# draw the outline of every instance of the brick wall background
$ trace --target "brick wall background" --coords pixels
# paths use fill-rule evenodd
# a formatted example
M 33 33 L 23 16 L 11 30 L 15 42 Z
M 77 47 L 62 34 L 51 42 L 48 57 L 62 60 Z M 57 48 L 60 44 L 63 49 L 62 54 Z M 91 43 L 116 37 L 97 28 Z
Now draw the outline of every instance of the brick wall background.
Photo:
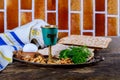
M 119 22 L 120 24 L 119 18 L 120 14 L 119 9 L 119 0 L 0 0 L 0 31 L 1 33 L 27 23 L 33 20 L 34 19 L 42 19 L 49 23 L 50 24 L 58 25 L 59 29 L 59 37 L 67 36 L 73 34 L 83 35 L 102 36 L 119 36 Z M 33 4 L 34 1 L 34 6 Z

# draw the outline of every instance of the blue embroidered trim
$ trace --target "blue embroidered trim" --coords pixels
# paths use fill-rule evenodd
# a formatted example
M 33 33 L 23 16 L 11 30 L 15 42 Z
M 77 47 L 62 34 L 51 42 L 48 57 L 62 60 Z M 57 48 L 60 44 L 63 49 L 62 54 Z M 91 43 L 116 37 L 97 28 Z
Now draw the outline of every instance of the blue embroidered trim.
M 18 43 L 23 47 L 25 45 L 14 32 L 10 32 L 11 34 Z
M 0 45 L 7 45 L 5 41 L 0 37 Z

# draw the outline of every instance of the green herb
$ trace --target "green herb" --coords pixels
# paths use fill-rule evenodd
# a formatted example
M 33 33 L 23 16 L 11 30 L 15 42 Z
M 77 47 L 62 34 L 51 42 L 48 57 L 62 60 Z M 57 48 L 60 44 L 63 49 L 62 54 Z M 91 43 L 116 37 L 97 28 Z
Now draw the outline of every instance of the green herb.
M 86 62 L 88 57 L 89 57 L 90 53 L 89 49 L 85 46 L 77 46 L 75 47 L 71 47 L 67 49 L 61 51 L 60 54 L 59 58 L 61 59 L 64 58 L 70 58 L 73 62 L 73 63 L 77 64 L 84 63 Z

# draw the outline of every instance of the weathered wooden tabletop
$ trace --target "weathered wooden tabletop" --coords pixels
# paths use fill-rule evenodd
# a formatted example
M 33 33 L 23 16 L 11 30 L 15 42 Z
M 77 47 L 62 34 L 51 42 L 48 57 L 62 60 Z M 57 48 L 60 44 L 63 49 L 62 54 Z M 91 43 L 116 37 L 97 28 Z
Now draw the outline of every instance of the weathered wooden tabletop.
M 32 65 L 28 65 L 24 63 L 21 63 L 17 61 L 15 61 L 11 64 L 4 70 L 1 72 L 0 73 L 0 80 L 120 80 L 120 38 L 116 37 L 112 37 L 112 41 L 107 49 L 102 49 L 97 52 L 98 53 L 105 58 L 105 60 L 95 65 L 90 66 L 86 67 L 76 68 L 58 68 L 40 67 Z

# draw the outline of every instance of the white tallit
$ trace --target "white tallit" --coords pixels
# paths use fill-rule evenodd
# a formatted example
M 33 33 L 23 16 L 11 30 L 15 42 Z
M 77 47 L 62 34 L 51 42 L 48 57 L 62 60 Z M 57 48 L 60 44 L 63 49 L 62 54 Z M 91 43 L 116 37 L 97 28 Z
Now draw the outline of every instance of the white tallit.
M 16 28 L 8 32 L 4 33 L 0 33 L 0 71 L 4 69 L 9 63 L 12 63 L 13 57 L 13 51 L 16 50 L 22 49 L 25 44 L 30 43 L 30 42 L 33 38 L 37 40 L 42 48 L 43 46 L 44 48 L 44 44 L 43 42 L 41 29 L 40 27 L 48 24 L 42 20 L 37 20 L 39 19 L 35 20 L 31 22 Z

